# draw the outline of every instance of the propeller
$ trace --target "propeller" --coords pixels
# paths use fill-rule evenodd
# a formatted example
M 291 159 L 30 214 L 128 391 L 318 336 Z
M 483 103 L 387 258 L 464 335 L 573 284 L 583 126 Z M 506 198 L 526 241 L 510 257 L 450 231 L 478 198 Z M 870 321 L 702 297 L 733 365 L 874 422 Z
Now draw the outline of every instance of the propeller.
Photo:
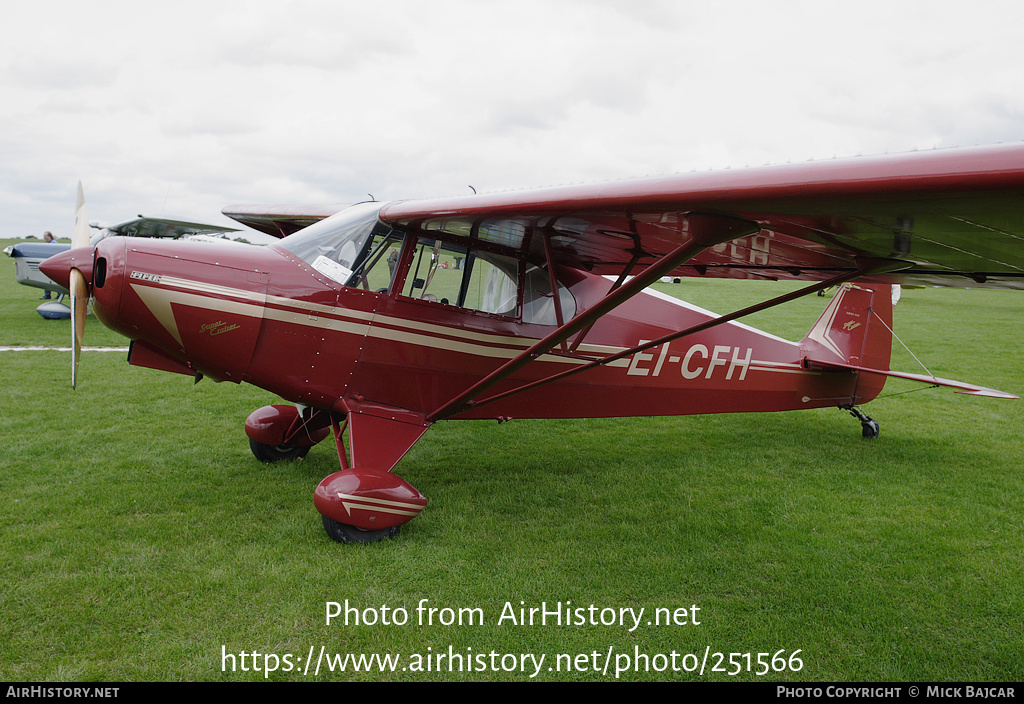
M 70 271 L 69 288 L 71 299 L 71 313 L 73 338 L 72 387 L 76 388 L 78 371 L 84 334 L 85 322 L 88 310 L 88 287 L 85 275 L 77 267 L 72 267 Z M 80 181 L 77 188 L 76 212 L 74 230 L 72 236 L 72 250 L 90 246 L 90 236 L 83 189 Z

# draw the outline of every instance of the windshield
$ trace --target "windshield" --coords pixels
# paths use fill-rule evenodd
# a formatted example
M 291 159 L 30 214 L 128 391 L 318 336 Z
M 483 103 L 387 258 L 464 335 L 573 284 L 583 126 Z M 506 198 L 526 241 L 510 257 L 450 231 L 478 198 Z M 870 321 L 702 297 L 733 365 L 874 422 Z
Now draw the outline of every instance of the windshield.
M 386 235 L 391 229 L 378 220 L 378 213 L 384 204 L 380 202 L 370 202 L 352 206 L 340 212 L 285 238 L 273 246 L 286 250 L 309 264 L 319 272 L 344 285 L 348 285 L 355 270 L 373 253 L 366 251 L 376 235 Z

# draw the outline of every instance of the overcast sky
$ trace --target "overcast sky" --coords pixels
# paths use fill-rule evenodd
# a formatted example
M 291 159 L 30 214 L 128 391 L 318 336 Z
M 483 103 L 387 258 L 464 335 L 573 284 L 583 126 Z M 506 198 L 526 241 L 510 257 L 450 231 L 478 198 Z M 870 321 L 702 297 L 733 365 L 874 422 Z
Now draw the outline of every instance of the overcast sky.
M 1024 140 L 1024 4 L 1018 0 L 837 2 L 678 0 L 400 0 L 90 1 L 34 0 L 0 5 L 0 237 L 71 233 L 76 181 L 84 184 L 91 220 L 110 224 L 142 214 L 224 224 L 220 208 L 235 203 L 326 203 L 416 198 L 604 180 L 685 171 Z

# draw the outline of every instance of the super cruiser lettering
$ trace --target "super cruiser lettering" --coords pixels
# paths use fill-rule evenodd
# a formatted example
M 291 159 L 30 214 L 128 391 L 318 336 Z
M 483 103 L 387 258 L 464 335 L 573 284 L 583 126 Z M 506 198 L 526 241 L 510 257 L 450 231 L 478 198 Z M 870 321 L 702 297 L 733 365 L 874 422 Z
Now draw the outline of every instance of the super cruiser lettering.
M 219 335 L 241 327 L 235 323 L 230 325 L 223 321 L 218 321 L 216 322 L 202 325 L 199 330 L 200 333 L 208 332 L 212 336 Z

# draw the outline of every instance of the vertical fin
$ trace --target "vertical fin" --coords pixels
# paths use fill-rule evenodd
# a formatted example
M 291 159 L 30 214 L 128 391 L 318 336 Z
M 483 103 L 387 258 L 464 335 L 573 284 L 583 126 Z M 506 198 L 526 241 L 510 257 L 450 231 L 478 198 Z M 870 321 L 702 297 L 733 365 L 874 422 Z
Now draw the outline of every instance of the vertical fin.
M 809 360 L 827 363 L 844 363 L 856 366 L 888 370 L 891 356 L 892 334 L 892 306 L 890 285 L 859 286 L 845 283 L 839 289 L 832 301 L 800 344 L 805 355 Z

